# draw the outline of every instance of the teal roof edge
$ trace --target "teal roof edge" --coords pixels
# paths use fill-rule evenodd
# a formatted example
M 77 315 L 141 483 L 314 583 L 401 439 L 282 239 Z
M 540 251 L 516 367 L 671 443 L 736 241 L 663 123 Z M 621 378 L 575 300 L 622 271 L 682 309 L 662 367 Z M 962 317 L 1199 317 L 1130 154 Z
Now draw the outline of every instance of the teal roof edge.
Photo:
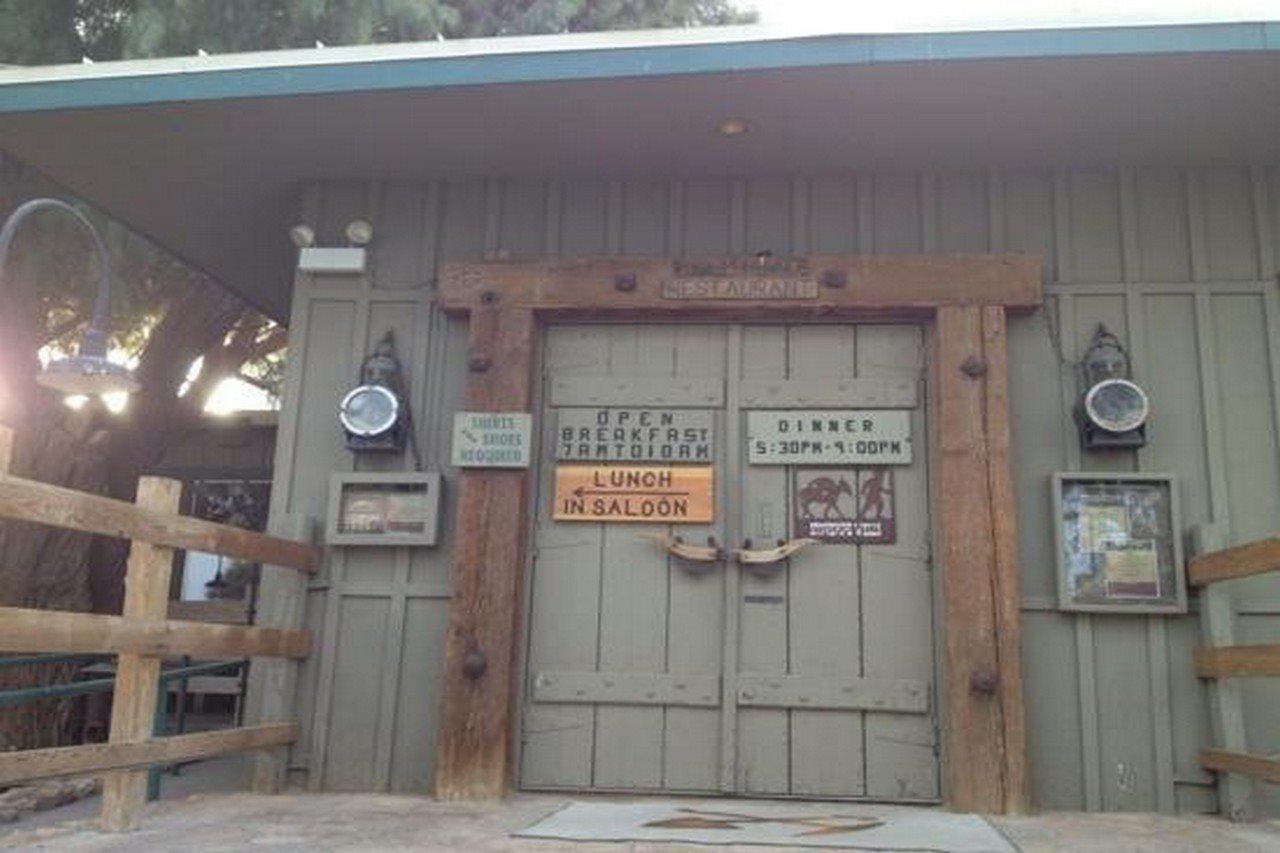
M 181 102 L 476 85 L 623 78 L 940 61 L 1280 51 L 1280 22 L 1209 24 L 907 34 L 827 35 L 709 43 L 586 48 L 457 56 L 431 56 L 220 69 L 149 72 L 116 76 L 94 76 L 0 82 L 0 113 L 20 113 Z

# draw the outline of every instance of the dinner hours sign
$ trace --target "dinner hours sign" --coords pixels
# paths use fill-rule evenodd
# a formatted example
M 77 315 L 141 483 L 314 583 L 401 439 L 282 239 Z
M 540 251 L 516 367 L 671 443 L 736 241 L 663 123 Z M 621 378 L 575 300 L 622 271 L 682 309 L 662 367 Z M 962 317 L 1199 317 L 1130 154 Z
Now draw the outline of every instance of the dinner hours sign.
M 749 464 L 876 465 L 910 464 L 912 457 L 910 411 L 906 410 L 822 410 L 750 411 L 747 416 L 748 460 Z

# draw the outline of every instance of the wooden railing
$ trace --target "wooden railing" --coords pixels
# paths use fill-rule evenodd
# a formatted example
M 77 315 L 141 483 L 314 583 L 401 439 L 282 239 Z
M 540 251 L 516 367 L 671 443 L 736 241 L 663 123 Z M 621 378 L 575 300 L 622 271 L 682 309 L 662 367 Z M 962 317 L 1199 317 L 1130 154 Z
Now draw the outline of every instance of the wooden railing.
M 316 546 L 178 515 L 181 483 L 163 478 L 141 477 L 135 504 L 10 476 L 11 432 L 0 426 L 0 517 L 132 540 L 128 560 L 123 611 L 121 616 L 0 607 L 0 652 L 110 653 L 118 656 L 108 743 L 0 753 L 0 787 L 64 775 L 105 773 L 102 807 L 102 828 L 117 832 L 135 827 L 146 795 L 146 768 L 154 764 L 179 762 L 247 750 L 278 750 L 298 738 L 297 722 L 287 719 L 263 719 L 257 726 L 155 738 L 152 730 L 162 658 L 174 656 L 300 659 L 310 655 L 311 633 L 295 628 L 213 624 L 167 618 L 174 550 L 193 549 L 308 574 L 318 571 L 322 554 Z
M 1239 677 L 1280 676 L 1280 644 L 1242 645 L 1235 644 L 1234 609 L 1230 592 L 1221 582 L 1280 571 L 1280 539 L 1268 539 L 1230 548 L 1222 548 L 1224 537 L 1220 527 L 1206 526 L 1197 530 L 1197 555 L 1190 560 L 1188 568 L 1189 583 L 1201 588 L 1200 615 L 1204 645 L 1196 649 L 1193 658 L 1197 676 L 1211 680 L 1209 685 L 1213 726 L 1218 747 L 1202 750 L 1198 760 L 1202 767 L 1218 773 L 1221 812 L 1235 821 L 1253 818 L 1252 779 L 1280 784 L 1280 760 L 1247 753 L 1243 696 Z

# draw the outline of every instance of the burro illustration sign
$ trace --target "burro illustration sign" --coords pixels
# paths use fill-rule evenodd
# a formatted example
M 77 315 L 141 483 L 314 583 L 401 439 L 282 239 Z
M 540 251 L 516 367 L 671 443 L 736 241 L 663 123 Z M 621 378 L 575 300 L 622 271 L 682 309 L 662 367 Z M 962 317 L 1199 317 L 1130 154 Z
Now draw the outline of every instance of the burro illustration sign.
M 713 466 L 611 465 L 587 465 L 561 464 L 556 467 L 554 520 L 567 521 L 682 523 L 700 523 L 712 521 L 714 514 Z

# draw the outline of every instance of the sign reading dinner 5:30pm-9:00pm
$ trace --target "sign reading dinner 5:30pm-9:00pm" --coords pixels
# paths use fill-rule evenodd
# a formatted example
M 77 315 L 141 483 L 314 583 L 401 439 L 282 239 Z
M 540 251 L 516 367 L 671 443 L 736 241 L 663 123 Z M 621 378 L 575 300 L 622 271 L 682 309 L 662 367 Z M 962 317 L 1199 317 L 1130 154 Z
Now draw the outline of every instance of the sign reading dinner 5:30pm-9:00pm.
M 912 458 L 910 410 L 846 410 L 795 410 L 775 411 L 755 410 L 747 413 L 748 462 L 752 464 L 897 465 L 911 464 Z

